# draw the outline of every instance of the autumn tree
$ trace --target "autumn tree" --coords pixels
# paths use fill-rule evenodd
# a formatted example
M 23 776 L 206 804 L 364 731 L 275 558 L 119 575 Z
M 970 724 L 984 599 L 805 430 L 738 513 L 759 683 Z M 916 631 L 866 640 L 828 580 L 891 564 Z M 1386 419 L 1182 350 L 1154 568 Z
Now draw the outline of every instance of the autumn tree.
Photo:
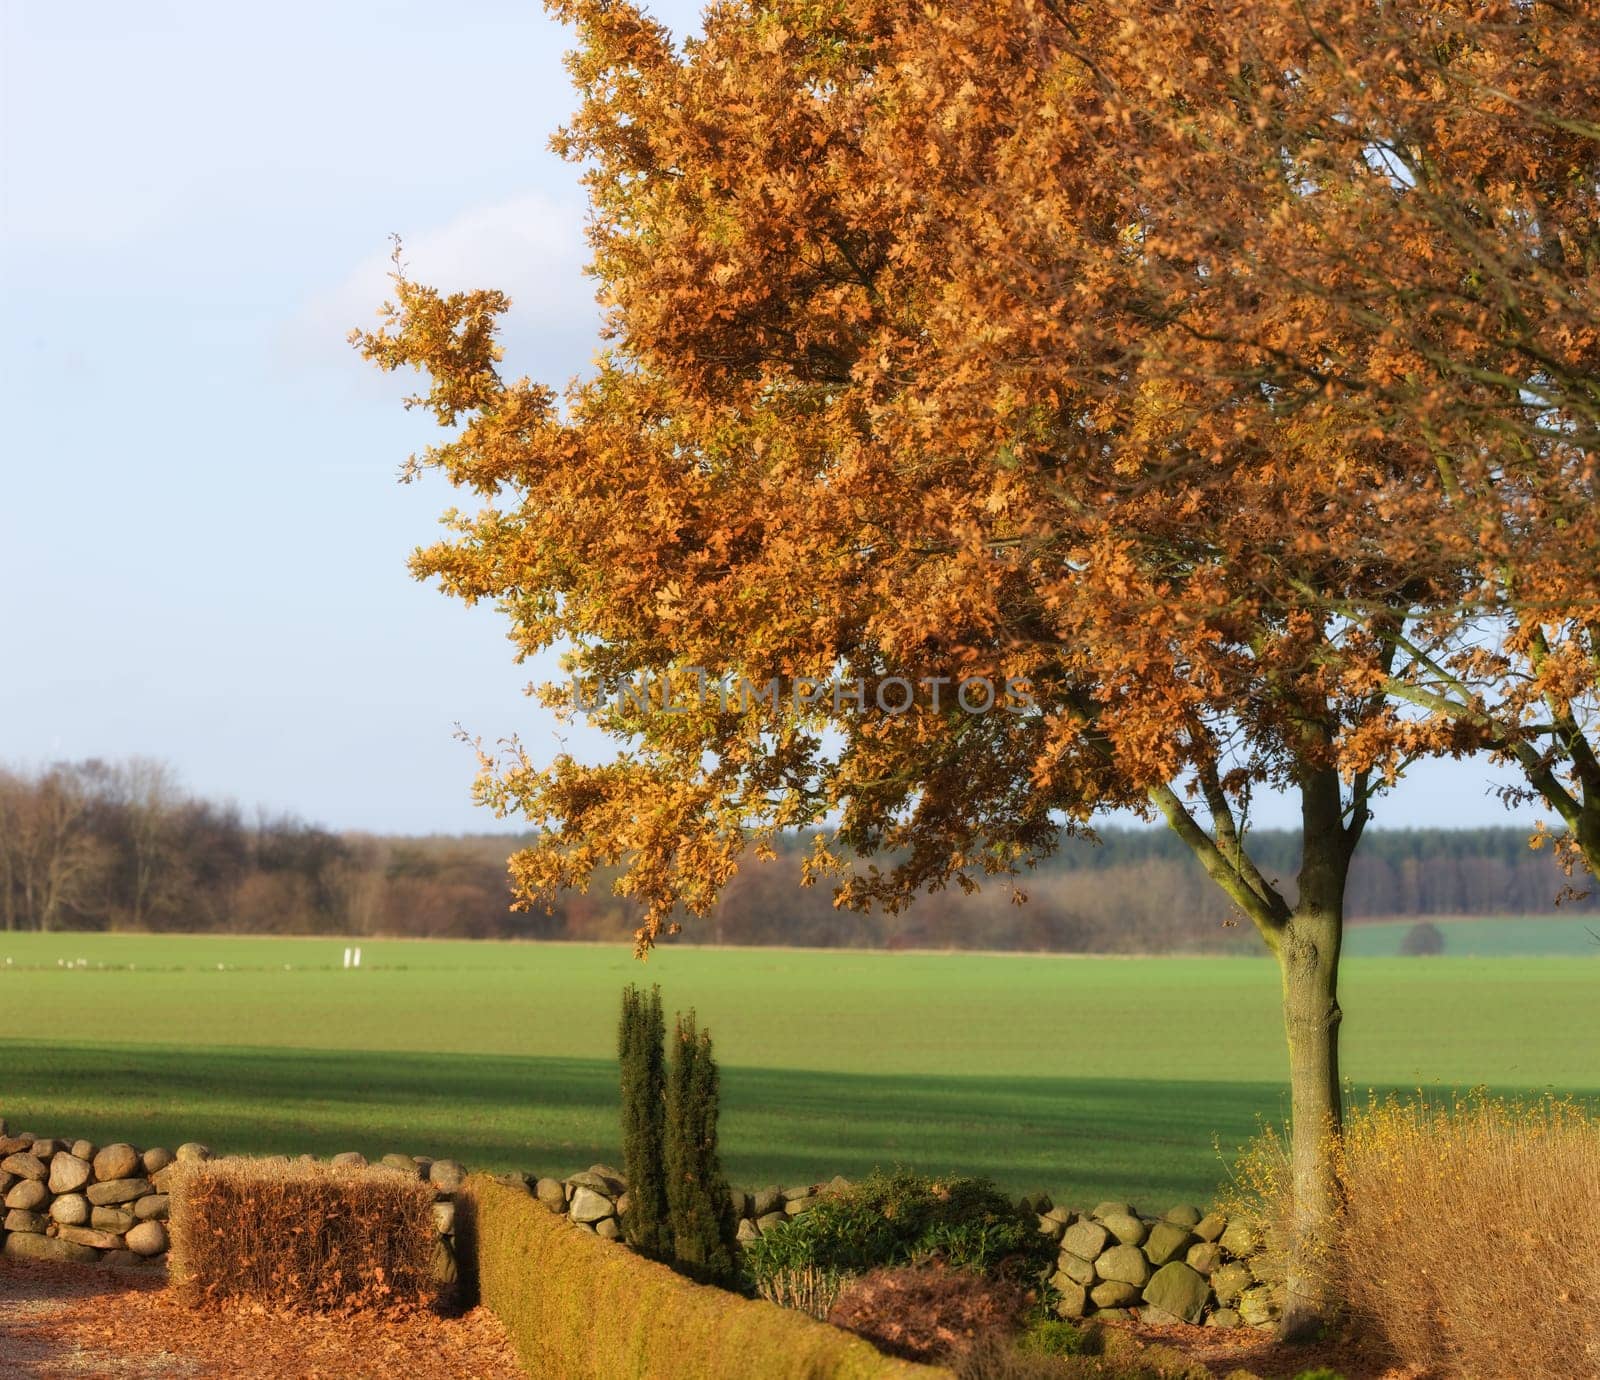
M 1411 572 L 1387 690 L 1408 713 L 1452 724 L 1458 735 L 1518 766 L 1526 786 L 1511 796 L 1544 802 L 1566 828 L 1557 845 L 1568 860 L 1600 873 L 1600 650 L 1600 105 L 1589 73 L 1600 56 L 1600 11 L 1539 0 L 1407 0 L 1385 5 L 1227 2 L 1150 15 L 1117 70 L 1101 74 L 1137 128 L 1143 155 L 1121 169 L 1126 194 L 1165 210 L 1134 289 L 1147 308 L 1184 328 L 1160 335 L 1161 368 L 1187 379 L 1251 377 L 1341 445 L 1382 433 L 1409 462 L 1369 505 L 1364 541 L 1383 545 Z M 1353 337 L 1370 342 L 1356 357 L 1341 347 Z
M 1370 537 L 1374 503 L 1420 464 L 1412 437 L 1333 430 L 1319 411 L 1286 407 L 1255 372 L 1175 367 L 1208 266 L 1151 276 L 1163 214 L 1126 170 L 1144 130 L 1125 99 L 1142 39 L 1132 11 L 1025 0 L 909 8 L 892 2 L 719 4 L 683 48 L 632 5 L 575 0 L 550 7 L 578 27 L 579 112 L 556 146 L 584 167 L 608 342 L 593 376 L 556 391 L 502 375 L 495 328 L 509 301 L 494 290 L 445 296 L 399 273 L 384 326 L 358 339 L 376 363 L 429 376 L 416 399 L 450 434 L 417 458 L 486 505 L 413 563 L 455 597 L 499 602 L 522 654 L 565 647 L 573 681 L 541 692 L 563 714 L 583 705 L 624 746 L 612 762 L 538 764 L 516 749 L 483 762 L 481 798 L 540 831 L 511 866 L 525 904 L 618 868 L 617 890 L 643 905 L 642 951 L 680 914 L 705 915 L 747 851 L 768 855 L 779 831 L 824 824 L 807 879 L 832 879 L 841 907 L 901 909 L 918 890 L 1015 877 L 1101 811 L 1123 808 L 1166 820 L 1278 958 L 1290 1057 L 1298 1238 L 1284 1330 L 1314 1330 L 1327 1304 L 1309 1261 L 1336 1205 L 1325 1137 L 1340 1121 L 1338 968 L 1347 873 L 1377 790 L 1410 757 L 1474 744 L 1457 722 L 1407 719 L 1387 692 L 1419 594 L 1406 563 Z M 1291 882 L 1263 869 L 1250 847 L 1251 798 L 1270 788 L 1298 801 L 1301 865 Z M 1374 358 L 1372 332 L 1317 317 L 1316 328 L 1358 370 Z

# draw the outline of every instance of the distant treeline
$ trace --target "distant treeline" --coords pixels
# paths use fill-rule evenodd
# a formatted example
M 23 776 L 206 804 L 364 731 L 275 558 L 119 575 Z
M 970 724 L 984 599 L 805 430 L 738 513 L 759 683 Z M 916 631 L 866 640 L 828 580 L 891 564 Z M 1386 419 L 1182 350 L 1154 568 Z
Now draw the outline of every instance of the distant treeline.
M 511 912 L 505 862 L 518 840 L 505 836 L 386 837 L 332 832 L 283 815 L 246 818 L 236 806 L 191 797 L 160 762 L 60 764 L 37 772 L 0 771 L 0 926 L 7 930 L 89 929 L 624 940 L 638 923 L 633 908 L 603 887 L 559 899 L 551 912 Z M 806 840 L 794 837 L 772 863 L 751 863 L 737 875 L 712 916 L 686 920 L 681 941 L 738 944 L 1128 952 L 1241 950 L 1256 941 L 1179 841 L 1165 830 L 1106 830 L 1098 844 L 1074 838 L 1020 882 L 1029 903 L 1013 905 L 1006 885 L 992 882 L 970 897 L 954 889 L 922 897 L 904 914 L 863 916 L 834 909 L 829 888 L 798 885 Z M 1368 831 L 1349 885 L 1351 918 L 1551 913 L 1567 882 L 1547 851 L 1532 852 L 1523 829 Z M 1254 838 L 1264 871 L 1290 881 L 1297 865 L 1295 835 L 1262 830 Z M 1596 910 L 1593 897 L 1564 905 L 1574 914 Z

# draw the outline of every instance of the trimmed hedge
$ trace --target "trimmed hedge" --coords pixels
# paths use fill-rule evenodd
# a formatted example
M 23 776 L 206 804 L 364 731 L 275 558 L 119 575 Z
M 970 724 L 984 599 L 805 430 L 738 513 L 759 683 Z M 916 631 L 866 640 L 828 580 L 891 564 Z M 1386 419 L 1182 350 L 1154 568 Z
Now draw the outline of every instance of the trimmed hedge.
M 434 1189 L 417 1177 L 388 1167 L 342 1167 L 271 1160 L 228 1158 L 177 1165 L 171 1184 L 171 1272 L 182 1296 L 193 1304 L 240 1297 L 283 1308 L 307 1310 L 431 1302 L 440 1292 L 431 1267 L 439 1242 L 434 1220 Z
M 950 1372 L 886 1357 L 862 1340 L 799 1313 L 694 1282 L 574 1225 L 525 1193 L 482 1176 L 472 1176 L 464 1193 L 463 1247 L 475 1263 L 480 1300 L 504 1323 L 528 1375 L 580 1380 L 624 1380 L 625 1376 L 664 1380 L 812 1380 L 933 1380 Z

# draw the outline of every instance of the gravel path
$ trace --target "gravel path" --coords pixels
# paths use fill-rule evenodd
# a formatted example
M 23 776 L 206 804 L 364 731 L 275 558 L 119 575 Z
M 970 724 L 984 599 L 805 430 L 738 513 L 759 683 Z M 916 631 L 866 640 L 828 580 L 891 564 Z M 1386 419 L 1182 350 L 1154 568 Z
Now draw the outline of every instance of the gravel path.
M 499 1321 L 480 1307 L 455 1318 L 422 1311 L 395 1315 L 303 1316 L 237 1307 L 196 1312 L 177 1301 L 159 1273 L 10 1262 L 0 1257 L 0 1376 L 7 1380 L 86 1380 L 169 1380 L 205 1377 L 253 1380 L 387 1380 L 400 1375 L 410 1380 L 521 1380 L 522 1375 Z

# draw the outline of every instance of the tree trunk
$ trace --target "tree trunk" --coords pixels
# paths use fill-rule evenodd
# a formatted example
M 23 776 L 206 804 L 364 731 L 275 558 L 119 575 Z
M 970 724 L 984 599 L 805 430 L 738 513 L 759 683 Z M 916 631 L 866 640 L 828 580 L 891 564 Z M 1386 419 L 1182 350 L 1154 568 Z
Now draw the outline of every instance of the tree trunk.
M 1342 1014 L 1337 995 L 1345 885 L 1352 848 L 1340 821 L 1337 782 L 1308 784 L 1303 792 L 1304 836 L 1298 901 L 1275 946 L 1280 967 L 1291 1084 L 1291 1157 L 1293 1204 L 1281 1335 L 1287 1340 L 1309 1340 L 1322 1331 L 1334 1302 L 1327 1280 L 1327 1266 L 1341 1198 L 1332 1156 L 1331 1137 L 1342 1131 L 1342 1093 L 1337 1043 Z

